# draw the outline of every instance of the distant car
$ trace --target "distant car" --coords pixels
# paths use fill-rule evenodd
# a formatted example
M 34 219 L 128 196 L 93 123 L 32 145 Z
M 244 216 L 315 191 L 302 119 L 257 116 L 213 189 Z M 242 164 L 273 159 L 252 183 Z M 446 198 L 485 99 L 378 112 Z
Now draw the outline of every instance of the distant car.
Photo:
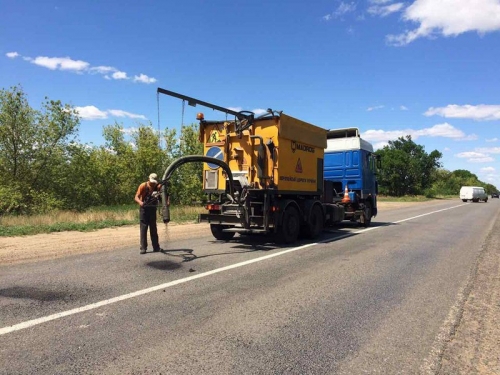
M 491 198 L 499 198 L 499 194 L 500 194 L 499 192 L 494 192 L 492 193 L 491 194 Z
M 482 200 L 482 201 L 487 202 L 488 198 L 488 196 L 485 191 L 483 187 L 469 186 L 462 186 L 460 190 L 460 198 L 464 202 L 468 202 L 466 201 L 471 200 L 473 202 L 478 202 Z

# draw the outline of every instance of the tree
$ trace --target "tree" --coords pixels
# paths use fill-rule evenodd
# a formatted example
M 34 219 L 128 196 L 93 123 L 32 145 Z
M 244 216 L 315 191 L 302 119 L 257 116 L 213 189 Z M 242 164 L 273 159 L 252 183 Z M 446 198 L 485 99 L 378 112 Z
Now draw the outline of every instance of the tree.
M 375 152 L 382 157 L 382 166 L 379 178 L 380 189 L 381 193 L 396 196 L 424 194 L 431 185 L 436 176 L 434 172 L 441 166 L 439 159 L 443 156 L 437 149 L 428 154 L 425 152 L 424 147 L 413 142 L 412 137 L 409 135 L 405 137 L 401 137 L 394 141 L 389 141 L 389 145 Z
M 59 101 L 55 101 L 45 98 L 41 112 L 30 107 L 26 96 L 21 87 L 17 86 L 8 90 L 0 89 L 0 183 L 2 187 L 0 195 L 0 202 L 4 202 L 7 194 L 18 197 L 14 203 L 11 198 L 7 208 L 2 203 L 0 209 L 8 211 L 26 211 L 29 207 L 34 208 L 38 207 L 43 210 L 60 205 L 58 194 L 59 187 L 53 182 L 58 180 L 64 164 L 67 163 L 67 148 L 69 143 L 76 139 L 79 123 L 79 119 L 75 111 L 68 105 L 64 105 Z
M 478 177 L 474 174 L 467 170 L 464 170 L 460 169 L 452 172 L 453 175 L 458 178 L 464 180 L 472 180 L 479 181 Z
M 178 168 L 173 174 L 169 182 L 169 191 L 171 195 L 171 202 L 175 204 L 183 204 L 188 205 L 194 202 L 203 200 L 204 196 L 202 183 L 203 163 L 186 163 Z M 203 144 L 199 142 L 198 135 L 198 127 L 195 123 L 190 125 L 182 126 L 179 140 L 176 139 L 176 133 L 175 129 L 165 131 L 165 136 L 167 155 L 167 166 L 176 159 L 183 156 L 192 155 L 203 155 Z

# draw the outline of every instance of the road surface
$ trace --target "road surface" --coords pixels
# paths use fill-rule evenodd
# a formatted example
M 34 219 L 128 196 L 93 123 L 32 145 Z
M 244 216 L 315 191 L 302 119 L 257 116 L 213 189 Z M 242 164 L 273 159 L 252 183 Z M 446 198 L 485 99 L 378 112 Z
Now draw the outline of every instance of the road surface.
M 278 247 L 262 237 L 241 237 L 227 243 L 194 232 L 190 238 L 164 243 L 165 252 L 139 256 L 136 246 L 42 261 L 0 265 L 0 374 L 50 373 L 149 374 L 375 374 L 488 373 L 495 365 L 483 369 L 454 361 L 459 349 L 452 345 L 465 316 L 464 309 L 470 301 L 483 259 L 498 241 L 500 202 L 492 199 L 486 203 L 463 203 L 458 199 L 380 212 L 368 230 L 348 225 L 326 232 L 317 242 L 304 241 L 289 247 Z M 474 360 L 481 361 L 477 354 L 471 353 Z

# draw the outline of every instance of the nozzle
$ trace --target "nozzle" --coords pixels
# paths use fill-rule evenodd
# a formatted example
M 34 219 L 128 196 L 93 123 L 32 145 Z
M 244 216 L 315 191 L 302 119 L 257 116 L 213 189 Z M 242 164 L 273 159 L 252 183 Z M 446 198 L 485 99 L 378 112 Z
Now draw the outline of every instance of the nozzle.
M 169 196 L 168 191 L 167 193 L 166 183 L 162 186 L 161 190 L 162 202 L 162 214 L 163 222 L 167 224 L 170 220 L 169 198 Z

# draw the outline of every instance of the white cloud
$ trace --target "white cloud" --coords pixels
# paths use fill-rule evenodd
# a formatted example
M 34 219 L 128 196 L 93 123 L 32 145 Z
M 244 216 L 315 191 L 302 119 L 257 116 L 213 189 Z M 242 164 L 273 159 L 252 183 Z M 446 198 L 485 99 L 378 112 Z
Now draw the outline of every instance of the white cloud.
M 374 150 L 382 149 L 383 147 L 388 146 L 388 142 L 375 142 L 377 143 L 373 144 Z
M 356 4 L 353 2 L 345 2 L 341 1 L 339 5 L 335 11 L 322 17 L 324 20 L 329 21 L 335 18 L 339 18 L 348 13 L 354 12 L 356 9 Z
M 408 30 L 401 34 L 397 35 L 389 35 L 385 38 L 389 44 L 397 46 L 406 45 L 422 37 L 432 37 L 437 35 L 441 35 L 446 37 L 457 36 L 463 33 L 474 31 L 481 34 L 500 30 L 500 2 L 497 0 L 415 0 L 410 6 L 405 9 L 403 16 L 403 21 L 418 23 L 419 25 L 416 29 Z
M 493 162 L 495 159 L 492 157 L 484 157 L 482 158 L 472 158 L 468 159 L 468 162 L 477 163 L 484 163 Z
M 393 0 L 369 0 L 369 3 L 374 4 L 385 4 L 392 1 Z
M 337 16 L 341 16 L 347 13 L 349 13 L 355 11 L 356 7 L 356 4 L 353 2 L 348 3 L 342 1 L 339 5 L 337 9 L 333 14 Z
M 466 158 L 468 162 L 475 163 L 484 163 L 491 162 L 495 160 L 494 158 L 484 153 L 477 151 L 471 151 L 467 152 L 464 152 L 456 154 L 455 156 L 459 158 Z
M 90 121 L 95 120 L 107 119 L 109 116 L 118 117 L 127 117 L 133 119 L 140 119 L 147 120 L 147 118 L 143 115 L 134 114 L 126 111 L 113 109 L 105 111 L 100 110 L 96 107 L 91 105 L 92 106 L 79 107 L 75 107 L 75 109 L 78 113 L 78 115 L 81 119 Z
M 112 78 L 117 80 L 124 79 L 128 79 L 127 74 L 127 73 L 120 71 L 115 71 L 111 76 Z
M 419 136 L 441 137 L 445 137 L 454 139 L 467 140 L 472 140 L 477 139 L 477 136 L 473 135 L 466 136 L 464 132 L 458 129 L 447 123 L 439 124 L 432 126 L 434 127 L 419 130 L 414 133 Z
M 393 3 L 395 4 L 385 5 L 376 5 L 370 6 L 367 10 L 367 12 L 373 15 L 377 15 L 383 17 L 387 16 L 393 13 L 401 11 L 404 6 L 404 3 Z
M 257 116 L 263 115 L 263 114 L 267 113 L 267 109 L 256 108 L 258 109 L 253 109 L 252 112 Z
M 409 134 L 413 130 L 404 131 L 406 130 L 396 130 L 392 131 L 378 130 L 368 130 L 362 134 L 362 138 L 363 138 L 369 141 L 378 142 L 386 142 L 390 140 L 394 140 L 400 137 L 403 137 Z
M 405 106 L 403 105 L 402 105 L 400 106 L 400 110 L 405 111 L 409 109 Z
M 252 112 L 257 116 L 259 116 L 263 114 L 267 113 L 267 109 L 265 109 L 257 108 L 250 111 Z M 241 107 L 229 107 L 227 108 L 233 111 L 238 112 L 239 112 L 243 110 L 243 108 Z
M 141 73 L 139 76 L 134 76 L 134 82 L 140 82 L 148 84 L 153 83 L 157 81 L 156 79 L 152 77 L 148 77 L 147 75 Z
M 486 173 L 494 173 L 496 171 L 494 167 L 484 167 L 480 169 L 481 172 Z
M 99 110 L 97 107 L 93 106 L 86 106 L 84 107 L 75 107 L 75 109 L 78 113 L 78 116 L 84 120 L 92 120 L 105 119 L 108 117 L 107 112 Z
M 116 80 L 126 80 L 130 79 L 126 72 L 121 71 L 114 67 L 110 66 L 97 66 L 93 67 L 90 63 L 82 60 L 75 60 L 68 57 L 52 57 L 40 56 L 33 58 L 26 56 L 22 56 L 22 59 L 36 65 L 47 68 L 51 70 L 56 70 L 71 71 L 75 73 L 100 74 L 107 80 L 115 79 Z M 136 82 L 147 83 L 147 84 L 156 82 L 158 80 L 141 73 L 139 76 L 135 75 L 133 81 Z M 21 56 L 16 52 L 10 52 L 5 55 L 10 58 L 14 58 Z
M 89 70 L 90 73 L 93 73 L 106 74 L 117 71 L 117 69 L 113 67 L 109 66 L 99 66 L 95 67 L 91 67 Z
M 488 147 L 484 147 L 482 148 L 476 148 L 477 151 L 489 154 L 500 154 L 500 147 L 492 147 L 486 148 Z
M 500 105 L 486 105 L 482 104 L 474 106 L 475 105 L 453 105 L 455 104 L 444 107 L 432 107 L 427 110 L 424 114 L 426 116 L 430 116 L 437 115 L 448 118 L 462 118 L 471 119 L 479 121 L 498 120 L 500 119 Z
M 380 106 L 375 106 L 369 107 L 365 110 L 370 111 L 381 109 L 385 107 L 384 105 L 378 105 Z
M 67 70 L 77 72 L 81 72 L 85 71 L 89 68 L 90 64 L 87 62 L 80 60 L 74 60 L 68 57 L 51 57 L 39 56 L 30 60 L 31 63 L 53 70 Z
M 369 141 L 381 142 L 385 142 L 409 135 L 410 135 L 414 141 L 420 137 L 439 137 L 450 138 L 456 140 L 472 140 L 478 138 L 474 134 L 470 135 L 467 135 L 460 130 L 447 123 L 434 125 L 433 127 L 417 130 L 413 129 L 395 130 L 390 131 L 380 130 L 368 130 L 362 134 L 362 138 L 363 138 Z
M 141 119 L 146 120 L 147 118 L 143 115 L 134 114 L 132 113 L 121 110 L 108 110 L 108 113 L 113 116 L 118 117 L 126 117 L 134 119 Z
M 487 139 L 484 141 L 489 142 L 496 142 L 500 139 L 498 138 L 494 137 L 496 138 Z
M 464 152 L 456 154 L 455 156 L 459 158 L 482 158 L 487 157 L 487 155 L 483 153 L 472 151 L 467 151 L 469 152 Z

